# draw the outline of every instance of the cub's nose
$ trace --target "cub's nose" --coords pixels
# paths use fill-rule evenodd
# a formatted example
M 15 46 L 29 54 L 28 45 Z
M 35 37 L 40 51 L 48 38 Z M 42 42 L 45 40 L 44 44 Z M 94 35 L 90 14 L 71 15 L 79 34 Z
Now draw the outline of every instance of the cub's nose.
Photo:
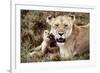
M 61 36 L 65 33 L 62 32 L 57 33 Z

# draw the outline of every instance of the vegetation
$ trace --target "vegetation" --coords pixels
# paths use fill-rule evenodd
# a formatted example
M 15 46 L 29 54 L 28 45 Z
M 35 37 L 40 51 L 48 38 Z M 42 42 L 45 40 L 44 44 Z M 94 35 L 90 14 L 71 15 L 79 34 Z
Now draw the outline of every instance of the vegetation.
M 30 61 L 26 59 L 28 58 L 27 57 L 28 53 L 34 50 L 34 48 L 40 45 L 43 39 L 42 38 L 43 30 L 48 29 L 50 30 L 50 26 L 46 23 L 46 19 L 48 15 L 51 15 L 57 17 L 55 16 L 62 15 L 75 15 L 76 19 L 76 23 L 75 21 L 76 24 L 81 26 L 82 25 L 87 24 L 89 21 L 89 13 L 85 13 L 73 12 L 60 12 L 46 11 L 42 11 L 26 10 L 21 10 L 21 61 L 22 63 L 31 62 L 29 61 L 34 62 L 34 61 L 37 62 L 51 61 L 48 57 L 38 57 L 36 56 L 32 57 Z M 89 59 L 89 53 L 85 53 L 85 54 L 78 56 L 76 56 L 70 59 L 67 59 L 68 60 L 76 60 L 85 59 Z M 53 59 L 52 61 L 55 61 L 66 60 L 66 59 L 62 59 L 56 58 L 58 59 Z

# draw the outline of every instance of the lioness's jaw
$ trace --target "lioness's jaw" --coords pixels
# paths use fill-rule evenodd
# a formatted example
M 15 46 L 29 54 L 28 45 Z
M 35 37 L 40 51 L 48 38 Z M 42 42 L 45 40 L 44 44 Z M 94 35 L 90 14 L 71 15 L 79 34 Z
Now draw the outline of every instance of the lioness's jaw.
M 65 38 L 57 38 L 56 41 L 60 43 L 64 43 L 66 41 Z

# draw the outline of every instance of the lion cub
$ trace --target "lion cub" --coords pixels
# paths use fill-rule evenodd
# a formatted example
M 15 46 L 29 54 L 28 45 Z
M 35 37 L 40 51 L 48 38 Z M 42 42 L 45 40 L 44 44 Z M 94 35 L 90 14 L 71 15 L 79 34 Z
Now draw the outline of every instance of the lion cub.
M 49 58 L 50 60 L 55 59 L 60 59 L 60 49 L 57 44 L 55 39 L 54 35 L 49 32 L 48 30 L 44 30 L 43 35 L 43 41 L 39 47 L 40 49 L 40 51 L 36 51 L 29 53 L 28 57 L 29 56 L 31 57 L 34 56 L 45 56 Z
M 41 45 L 41 50 L 43 54 L 45 54 L 47 50 L 48 47 L 49 49 L 50 41 L 50 37 L 49 39 L 50 32 L 48 30 L 44 30 L 43 37 L 43 41 Z
M 43 41 L 41 45 L 42 47 L 42 53 L 50 57 L 50 59 L 54 59 L 55 57 L 59 57 L 60 55 L 59 56 L 60 52 L 60 49 L 57 44 L 55 39 L 54 35 L 47 30 L 45 30 L 43 36 Z

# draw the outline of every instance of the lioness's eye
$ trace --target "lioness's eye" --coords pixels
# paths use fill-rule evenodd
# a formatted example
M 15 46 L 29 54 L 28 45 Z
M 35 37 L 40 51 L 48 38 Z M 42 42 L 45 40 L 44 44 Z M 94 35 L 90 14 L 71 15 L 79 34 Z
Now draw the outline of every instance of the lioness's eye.
M 58 24 L 55 24 L 56 27 L 58 27 Z
M 47 33 L 46 31 L 45 33 Z
M 68 27 L 68 25 L 66 24 L 63 26 Z

